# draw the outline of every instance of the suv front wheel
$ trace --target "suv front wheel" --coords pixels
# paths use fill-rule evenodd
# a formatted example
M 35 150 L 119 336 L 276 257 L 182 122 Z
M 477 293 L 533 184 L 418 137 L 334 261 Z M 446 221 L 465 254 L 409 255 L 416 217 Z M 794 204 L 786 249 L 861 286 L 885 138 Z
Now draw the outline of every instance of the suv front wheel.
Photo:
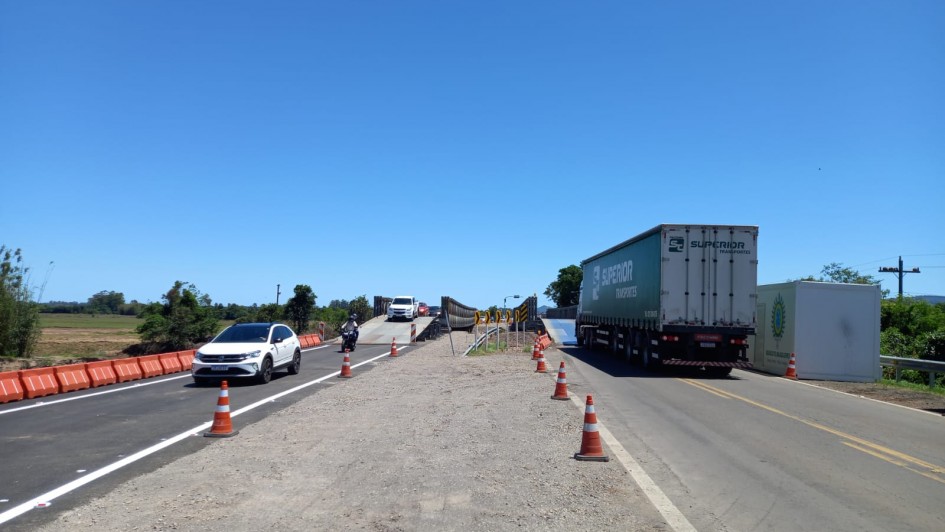
M 261 367 L 257 375 L 257 379 L 259 383 L 264 384 L 270 382 L 272 375 L 272 360 L 268 356 L 263 359 Z

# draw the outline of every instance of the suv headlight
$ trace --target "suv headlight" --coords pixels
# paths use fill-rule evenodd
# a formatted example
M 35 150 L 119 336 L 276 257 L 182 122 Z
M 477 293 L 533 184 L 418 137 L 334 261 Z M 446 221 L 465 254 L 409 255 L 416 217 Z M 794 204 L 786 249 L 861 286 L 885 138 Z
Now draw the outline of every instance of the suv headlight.
M 260 350 L 240 354 L 240 360 L 244 360 L 258 357 L 263 352 Z
M 195 355 L 195 358 L 202 361 L 204 356 L 204 354 L 198 350 Z

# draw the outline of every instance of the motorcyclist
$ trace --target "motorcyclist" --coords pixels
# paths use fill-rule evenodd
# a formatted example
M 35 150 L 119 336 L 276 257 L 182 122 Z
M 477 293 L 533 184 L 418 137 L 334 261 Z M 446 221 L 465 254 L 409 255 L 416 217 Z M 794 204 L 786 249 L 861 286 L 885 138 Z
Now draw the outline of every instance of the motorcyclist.
M 355 344 L 357 340 L 359 335 L 359 326 L 356 320 L 358 315 L 352 313 L 349 317 L 347 321 L 342 325 L 341 329 L 342 333 L 349 332 L 353 333 L 354 342 Z

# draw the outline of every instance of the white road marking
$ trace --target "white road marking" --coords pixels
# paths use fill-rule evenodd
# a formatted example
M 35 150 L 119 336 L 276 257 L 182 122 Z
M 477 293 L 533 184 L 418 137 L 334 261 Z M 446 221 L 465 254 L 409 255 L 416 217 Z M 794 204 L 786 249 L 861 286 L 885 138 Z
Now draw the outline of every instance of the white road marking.
M 597 429 L 601 439 L 605 442 L 617 461 L 628 471 L 636 483 L 670 526 L 677 532 L 696 532 L 696 529 L 672 502 L 632 456 L 598 419 Z M 569 391 L 570 399 L 579 409 L 583 416 L 585 412 L 585 402 L 575 394 Z
M 18 505 L 0 514 L 0 524 L 5 523 L 35 508 L 45 507 L 58 497 L 75 490 L 100 478 L 187 438 L 203 432 L 212 426 L 212 420 L 167 439 L 104 467 Z M 341 370 L 335 372 L 289 389 L 230 413 L 232 418 L 277 399 L 339 375 Z M 389 352 L 351 366 L 355 368 L 389 356 Z M 174 378 L 190 377 L 190 374 Z

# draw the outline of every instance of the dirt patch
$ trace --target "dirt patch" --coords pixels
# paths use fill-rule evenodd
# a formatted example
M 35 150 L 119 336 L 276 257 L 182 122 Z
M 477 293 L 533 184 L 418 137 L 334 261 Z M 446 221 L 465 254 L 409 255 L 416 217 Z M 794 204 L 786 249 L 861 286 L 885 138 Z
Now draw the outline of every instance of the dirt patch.
M 138 335 L 130 330 L 113 330 L 97 328 L 43 328 L 41 335 L 36 347 L 34 356 L 26 359 L 7 357 L 0 358 L 0 372 L 93 361 L 97 360 L 126 357 L 123 351 L 139 341 Z
M 828 388 L 863 397 L 945 415 L 945 395 L 891 386 L 881 383 L 870 383 L 827 381 L 803 381 L 818 386 Z

